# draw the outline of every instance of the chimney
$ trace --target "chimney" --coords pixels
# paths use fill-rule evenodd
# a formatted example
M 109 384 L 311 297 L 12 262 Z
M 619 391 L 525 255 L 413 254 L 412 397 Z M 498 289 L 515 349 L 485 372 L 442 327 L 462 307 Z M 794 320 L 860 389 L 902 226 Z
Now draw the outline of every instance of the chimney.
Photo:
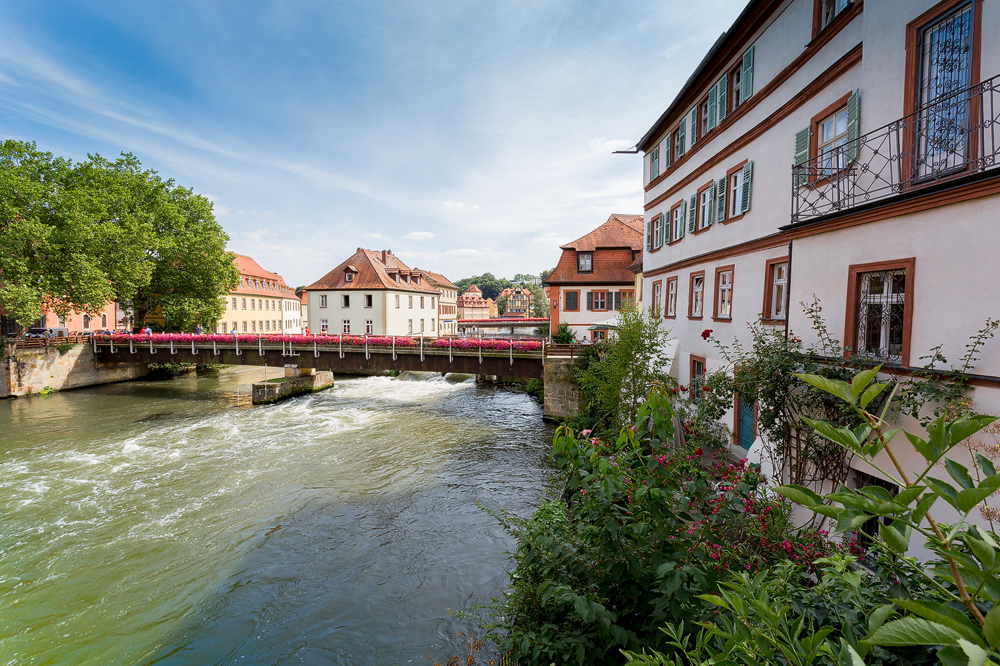
M 391 250 L 387 250 L 383 249 L 381 255 L 382 253 L 382 263 L 386 265 L 388 264 L 388 258 L 391 254 Z

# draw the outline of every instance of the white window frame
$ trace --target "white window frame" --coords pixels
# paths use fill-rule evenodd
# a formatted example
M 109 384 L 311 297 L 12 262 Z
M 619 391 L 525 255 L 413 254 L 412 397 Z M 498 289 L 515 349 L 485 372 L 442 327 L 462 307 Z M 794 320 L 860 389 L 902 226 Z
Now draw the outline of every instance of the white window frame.
M 729 186 L 729 197 L 730 201 L 728 218 L 738 217 L 744 213 L 741 209 L 742 203 L 742 193 L 744 180 L 744 171 L 742 168 L 730 175 Z
M 328 302 L 327 295 L 324 294 L 319 296 L 319 307 L 322 308 L 326 308 Z
M 677 286 L 678 282 L 676 278 L 667 280 L 667 292 L 665 308 L 665 316 L 676 317 L 677 293 Z
M 320 327 L 321 333 L 328 333 L 329 329 L 329 324 L 327 319 L 321 319 L 320 322 Z
M 342 322 L 342 333 L 347 334 L 351 334 L 351 323 L 350 319 L 343 319 Z
M 692 298 L 691 307 L 691 317 L 702 317 L 704 313 L 704 297 L 705 275 L 700 275 L 692 277 L 691 288 L 691 294 Z
M 718 299 L 718 304 L 716 317 L 722 319 L 732 319 L 732 301 L 733 279 L 734 270 L 730 269 L 718 273 L 717 295 Z
M 713 220 L 712 217 L 715 207 L 715 199 L 711 196 L 713 188 L 707 188 L 699 193 L 698 230 L 707 229 Z
M 788 276 L 788 262 L 783 262 L 772 265 L 771 311 L 771 318 L 783 320 L 788 316 L 785 310 L 786 304 Z
M 365 321 L 365 333 L 371 335 L 369 334 L 373 334 L 374 329 L 373 320 L 369 319 Z

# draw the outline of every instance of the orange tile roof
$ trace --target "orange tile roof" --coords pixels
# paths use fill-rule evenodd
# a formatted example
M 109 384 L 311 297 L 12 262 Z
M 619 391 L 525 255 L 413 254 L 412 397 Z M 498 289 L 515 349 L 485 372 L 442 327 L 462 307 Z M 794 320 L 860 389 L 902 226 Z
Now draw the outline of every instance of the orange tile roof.
M 441 274 L 421 269 L 413 269 L 420 271 L 432 280 L 444 287 L 457 290 L 457 286 Z
M 240 273 L 240 285 L 231 293 L 235 294 L 270 295 L 278 295 L 289 298 L 295 298 L 294 291 L 288 286 L 280 275 L 263 269 L 255 260 L 248 256 L 234 253 L 234 263 Z M 253 286 L 256 278 L 258 287 Z M 273 285 L 275 289 L 265 288 Z
M 612 214 L 605 223 L 587 234 L 576 240 L 561 246 L 563 250 L 592 251 L 601 248 L 621 248 L 625 247 L 635 250 L 641 250 L 643 246 L 643 215 L 634 215 Z
M 379 252 L 358 247 L 355 253 L 327 274 L 306 288 L 310 291 L 321 290 L 382 290 L 411 291 L 423 293 L 438 293 L 437 289 L 424 280 L 407 282 L 404 277 L 409 276 L 413 278 L 422 277 L 423 273 L 419 270 L 411 269 L 388 250 Z M 349 283 L 345 277 L 349 271 L 353 273 L 353 278 Z M 396 282 L 395 275 L 400 275 L 400 280 Z

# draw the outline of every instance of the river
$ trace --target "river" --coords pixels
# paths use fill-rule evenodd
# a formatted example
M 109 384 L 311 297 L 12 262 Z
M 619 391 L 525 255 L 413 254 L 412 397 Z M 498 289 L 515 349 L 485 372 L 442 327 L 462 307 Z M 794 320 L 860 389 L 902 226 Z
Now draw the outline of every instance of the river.
M 550 471 L 547 458 L 553 428 L 541 421 L 541 407 L 523 393 L 475 384 L 474 380 L 434 375 L 340 379 L 334 389 L 269 406 L 235 407 L 227 398 L 238 385 L 262 378 L 263 369 L 231 368 L 167 381 L 139 381 L 0 402 L 0 664 L 428 664 L 431 651 L 442 661 L 460 650 L 456 634 L 475 626 L 448 613 L 486 602 L 505 588 L 512 539 L 477 503 L 526 515 L 542 496 Z

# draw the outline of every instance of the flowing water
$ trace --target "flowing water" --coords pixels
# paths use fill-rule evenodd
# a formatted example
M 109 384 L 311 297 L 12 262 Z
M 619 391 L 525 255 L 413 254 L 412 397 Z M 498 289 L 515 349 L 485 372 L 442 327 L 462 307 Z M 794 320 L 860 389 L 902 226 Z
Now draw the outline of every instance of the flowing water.
M 429 664 L 428 652 L 443 660 L 461 646 L 454 634 L 474 626 L 448 612 L 486 602 L 505 588 L 511 539 L 478 504 L 527 515 L 545 491 L 552 428 L 542 423 L 539 405 L 521 393 L 477 385 L 470 378 L 416 376 L 340 379 L 334 389 L 265 407 L 234 407 L 224 398 L 237 386 L 262 377 L 263 369 L 230 368 L 221 372 L 166 381 L 141 381 L 0 402 L 0 664 Z

